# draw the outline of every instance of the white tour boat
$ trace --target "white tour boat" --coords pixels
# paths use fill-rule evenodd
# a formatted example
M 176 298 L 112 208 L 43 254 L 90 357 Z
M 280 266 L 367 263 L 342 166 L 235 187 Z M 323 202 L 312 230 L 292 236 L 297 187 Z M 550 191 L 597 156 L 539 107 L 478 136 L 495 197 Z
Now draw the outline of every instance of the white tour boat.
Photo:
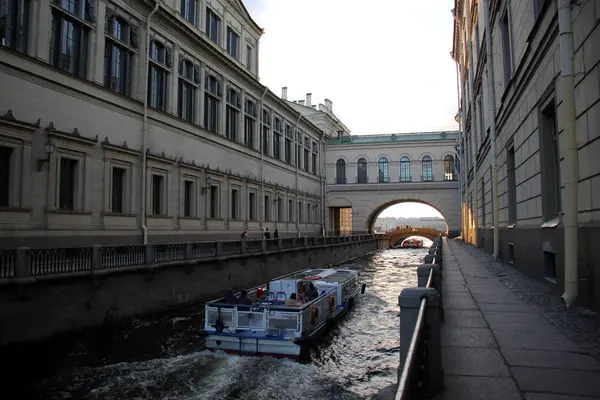
M 357 294 L 365 292 L 366 284 L 360 284 L 358 271 L 346 269 L 307 269 L 273 279 L 267 284 L 247 290 L 247 295 L 251 300 L 245 299 L 245 304 L 228 304 L 225 297 L 205 303 L 205 321 L 206 347 L 211 350 L 220 350 L 232 354 L 297 358 L 336 321 L 352 308 Z M 290 299 L 296 297 L 299 293 L 305 293 L 305 301 L 292 305 Z M 311 283 L 316 290 L 308 291 Z

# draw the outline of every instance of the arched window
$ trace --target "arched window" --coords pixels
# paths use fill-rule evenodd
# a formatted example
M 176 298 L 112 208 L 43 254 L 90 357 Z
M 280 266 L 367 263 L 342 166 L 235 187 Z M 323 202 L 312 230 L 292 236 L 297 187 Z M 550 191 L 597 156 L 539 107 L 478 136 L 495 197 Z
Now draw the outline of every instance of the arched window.
M 410 182 L 411 180 L 410 159 L 405 156 L 400 159 L 400 181 L 403 182 Z
M 339 158 L 336 162 L 336 184 L 345 184 L 346 182 L 346 164 L 344 160 Z
M 367 162 L 365 158 L 361 158 L 358 160 L 357 167 L 357 183 L 368 183 L 367 164 Z
M 453 156 L 451 155 L 447 155 L 444 159 L 444 180 L 448 181 L 452 181 L 456 180 L 455 167 L 455 161 Z
M 433 159 L 429 156 L 424 156 L 422 160 L 422 180 L 425 181 L 433 181 L 432 160 Z
M 378 182 L 381 183 L 388 183 L 389 181 L 389 163 L 387 158 L 382 156 L 379 160 L 378 165 Z

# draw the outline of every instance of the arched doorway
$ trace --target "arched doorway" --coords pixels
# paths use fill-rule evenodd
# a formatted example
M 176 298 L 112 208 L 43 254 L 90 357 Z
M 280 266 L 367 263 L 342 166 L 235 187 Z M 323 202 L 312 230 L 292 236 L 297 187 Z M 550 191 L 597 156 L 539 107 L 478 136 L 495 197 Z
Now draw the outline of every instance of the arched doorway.
M 396 229 L 400 226 L 404 226 L 418 228 L 429 228 L 446 233 L 448 232 L 448 225 L 445 217 L 437 207 L 420 200 L 412 200 L 404 199 L 387 202 L 381 205 L 373 210 L 366 220 L 366 230 L 370 232 L 375 232 L 384 233 L 388 231 Z

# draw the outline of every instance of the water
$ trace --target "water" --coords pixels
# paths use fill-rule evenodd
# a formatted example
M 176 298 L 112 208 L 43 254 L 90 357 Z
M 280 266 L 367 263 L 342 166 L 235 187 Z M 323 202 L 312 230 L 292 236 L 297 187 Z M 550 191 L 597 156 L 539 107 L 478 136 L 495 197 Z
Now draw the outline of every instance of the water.
M 175 310 L 142 320 L 136 319 L 116 327 L 100 329 L 28 347 L 27 353 L 22 349 L 14 350 L 0 362 L 3 371 L 9 372 L 10 382 L 18 386 L 22 398 L 43 399 L 167 399 L 173 400 L 264 399 L 367 399 L 396 381 L 399 356 L 399 313 L 397 297 L 402 288 L 416 286 L 415 266 L 422 262 L 426 249 L 396 249 L 383 251 L 343 264 L 347 268 L 361 269 L 361 279 L 367 283 L 367 290 L 350 313 L 311 350 L 311 361 L 303 363 L 266 357 L 240 357 L 203 350 L 203 341 L 198 333 L 203 324 L 201 306 Z

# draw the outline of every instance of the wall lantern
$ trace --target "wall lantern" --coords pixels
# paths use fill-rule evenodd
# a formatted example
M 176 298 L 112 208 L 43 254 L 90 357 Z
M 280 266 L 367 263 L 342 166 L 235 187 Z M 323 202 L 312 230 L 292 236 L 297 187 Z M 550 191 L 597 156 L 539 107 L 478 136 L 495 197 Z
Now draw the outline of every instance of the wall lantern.
M 211 176 L 207 176 L 205 180 L 206 186 L 201 188 L 201 194 L 205 194 L 207 190 L 208 190 L 211 188 L 212 180 Z
M 50 161 L 51 157 L 55 150 L 55 146 L 52 142 L 51 139 L 47 139 L 49 140 L 44 144 L 44 151 L 46 154 L 46 158 L 41 158 L 37 160 L 37 170 L 38 172 L 42 170 L 42 168 L 45 163 Z

